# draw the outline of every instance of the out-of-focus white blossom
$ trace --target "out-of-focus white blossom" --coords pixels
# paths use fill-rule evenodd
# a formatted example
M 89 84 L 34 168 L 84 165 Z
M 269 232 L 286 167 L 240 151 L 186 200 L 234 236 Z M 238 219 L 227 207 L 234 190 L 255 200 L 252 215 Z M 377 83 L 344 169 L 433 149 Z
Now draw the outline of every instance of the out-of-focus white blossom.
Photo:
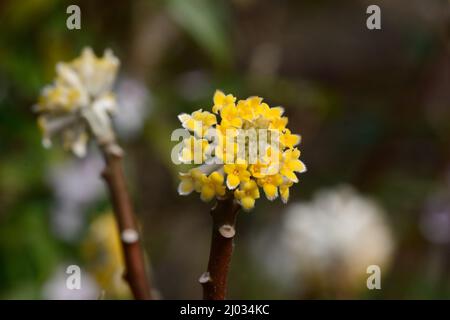
M 86 158 L 67 161 L 55 167 L 50 168 L 49 177 L 49 183 L 53 191 L 55 198 L 55 204 L 52 211 L 52 223 L 55 234 L 62 239 L 70 241 L 77 237 L 84 222 L 85 213 L 90 205 L 101 197 L 104 193 L 104 189 L 103 182 L 100 177 L 100 173 L 104 165 L 99 152 L 91 152 Z
M 145 121 L 151 110 L 151 96 L 149 91 L 143 82 L 129 77 L 120 78 L 117 87 L 118 111 L 117 116 L 113 119 L 117 129 L 117 131 L 123 139 L 130 139 L 137 135 L 143 127 L 145 123 Z
M 450 198 L 449 196 L 450 188 L 447 187 L 433 195 L 428 201 L 424 211 L 421 216 L 419 227 L 424 237 L 430 242 L 437 245 L 450 244 Z
M 93 134 L 99 142 L 109 142 L 114 139 L 114 133 L 112 129 L 110 116 L 116 110 L 116 100 L 111 91 L 119 65 L 119 61 L 110 50 L 106 50 L 102 58 L 97 58 L 91 48 L 85 48 L 79 57 L 68 63 L 59 62 L 56 67 L 57 76 L 53 83 L 44 87 L 38 102 L 35 106 L 35 110 L 39 113 L 38 123 L 44 135 L 43 143 L 45 147 L 51 146 L 51 138 L 58 134 L 62 140 L 64 147 L 73 151 L 76 155 L 81 157 L 85 155 L 89 134 Z
M 95 281 L 85 270 L 81 269 L 81 289 L 69 289 L 66 284 L 67 278 L 71 275 L 66 273 L 66 268 L 71 264 L 69 263 L 65 266 L 61 265 L 55 269 L 55 271 L 47 281 L 43 284 L 42 295 L 45 300 L 90 300 L 99 299 L 101 296 L 101 292 Z
M 371 265 L 378 265 L 381 269 L 383 274 L 388 266 L 393 250 L 394 244 L 390 229 L 385 220 L 383 210 L 373 201 L 361 196 L 353 189 L 347 186 L 341 186 L 337 188 L 321 191 L 316 194 L 311 202 L 305 203 L 295 203 L 287 208 L 280 232 L 280 237 L 266 254 L 266 262 L 270 270 L 282 280 L 293 286 L 319 284 L 332 292 L 341 292 L 349 290 L 366 288 L 367 267 Z

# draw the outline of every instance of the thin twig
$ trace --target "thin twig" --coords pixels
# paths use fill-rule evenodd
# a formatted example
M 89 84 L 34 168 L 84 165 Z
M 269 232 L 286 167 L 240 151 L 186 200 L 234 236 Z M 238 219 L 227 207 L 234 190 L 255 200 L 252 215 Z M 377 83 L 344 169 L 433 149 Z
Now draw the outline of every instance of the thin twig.
M 235 227 L 236 217 L 240 207 L 231 197 L 223 200 L 218 200 L 217 204 L 211 210 L 211 214 L 213 221 L 213 225 L 211 243 L 210 253 L 207 272 L 203 273 L 199 280 L 203 287 L 203 299 L 208 300 L 224 300 L 226 296 L 227 286 L 227 279 L 233 248 L 233 239 L 235 235 Z
M 118 224 L 125 262 L 126 270 L 124 276 L 128 283 L 135 299 L 140 300 L 145 300 L 152 299 L 152 295 L 149 281 L 147 275 L 136 221 L 128 192 L 122 167 L 122 150 L 115 142 L 114 144 L 100 145 L 106 162 L 106 166 L 102 174 L 108 186 L 115 214 Z

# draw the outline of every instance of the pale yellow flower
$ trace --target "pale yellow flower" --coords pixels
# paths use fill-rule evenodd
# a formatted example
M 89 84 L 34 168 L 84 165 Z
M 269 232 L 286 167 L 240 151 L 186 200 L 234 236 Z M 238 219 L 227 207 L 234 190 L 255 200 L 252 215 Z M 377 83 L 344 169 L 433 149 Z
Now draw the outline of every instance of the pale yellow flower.
M 247 169 L 247 164 L 225 164 L 224 166 L 224 170 L 227 175 L 227 187 L 231 190 L 232 190 L 239 186 L 240 183 L 249 181 L 250 177 L 250 174 Z
M 119 65 L 119 61 L 108 49 L 101 58 L 96 57 L 91 48 L 85 48 L 79 57 L 68 63 L 58 63 L 56 67 L 56 77 L 53 83 L 44 87 L 34 108 L 39 114 L 38 123 L 44 137 L 43 142 L 45 147 L 51 146 L 51 140 L 56 134 L 62 139 L 64 147 L 71 150 L 78 156 L 84 156 L 86 152 L 86 147 L 90 134 L 94 135 L 96 139 L 102 142 L 107 142 L 114 139 L 114 133 L 112 128 L 111 117 L 116 109 L 116 100 L 111 90 Z
M 255 200 L 259 198 L 260 196 L 259 189 L 255 181 L 254 180 L 250 180 L 244 183 L 243 183 L 239 189 L 235 190 L 234 194 L 240 205 L 247 211 L 253 209 L 253 208 L 255 204 Z
M 203 137 L 207 133 L 208 129 L 217 123 L 216 116 L 209 112 L 205 111 L 199 110 L 194 112 L 190 115 L 184 113 L 179 115 L 178 117 L 181 122 L 183 127 L 188 130 L 195 133 L 199 137 Z
M 221 197 L 225 195 L 226 190 L 224 184 L 224 179 L 223 175 L 216 171 L 207 176 L 203 174 L 202 179 L 201 194 L 200 196 L 203 201 L 207 202 L 211 200 L 215 197 Z
M 299 160 L 300 152 L 297 148 L 293 149 L 286 150 L 283 154 L 283 158 L 280 173 L 289 180 L 293 182 L 298 182 L 298 178 L 295 173 L 296 172 L 302 173 L 306 171 L 305 165 Z
M 279 174 L 273 174 L 275 175 L 270 175 L 264 176 L 264 177 L 257 180 L 258 184 L 258 185 L 262 187 L 267 198 L 268 199 L 272 201 L 278 197 L 278 187 L 283 184 L 283 177 Z
M 293 182 L 291 181 L 285 181 L 279 186 L 279 190 L 282 202 L 286 204 L 288 202 L 290 193 L 290 188 L 293 184 Z
M 192 136 L 183 141 L 184 145 L 180 155 L 180 161 L 186 163 L 193 161 L 198 164 L 203 163 L 206 158 L 206 153 L 208 149 L 209 145 L 208 141 L 205 139 L 198 139 Z M 198 157 L 196 158 L 196 154 Z

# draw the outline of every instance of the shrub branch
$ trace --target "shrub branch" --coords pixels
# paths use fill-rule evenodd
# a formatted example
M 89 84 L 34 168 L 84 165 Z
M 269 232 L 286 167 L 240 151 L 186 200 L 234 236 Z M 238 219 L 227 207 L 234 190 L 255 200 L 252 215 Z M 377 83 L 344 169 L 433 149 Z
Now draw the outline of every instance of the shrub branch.
M 140 242 L 140 238 L 135 217 L 126 185 L 125 178 L 122 167 L 122 162 L 123 152 L 117 144 L 112 144 L 100 145 L 106 162 L 106 166 L 102 175 L 107 183 L 115 214 L 119 229 L 126 267 L 124 277 L 128 283 L 135 299 L 140 300 L 147 300 L 153 298 L 151 293 L 150 284 L 146 271 L 143 253 Z
M 213 222 L 210 253 L 207 271 L 201 275 L 199 281 L 203 287 L 203 299 L 208 300 L 225 300 L 227 289 L 227 278 L 234 244 L 233 240 L 236 232 L 235 229 L 236 218 L 241 206 L 235 202 L 232 197 L 222 200 L 218 200 L 216 204 L 211 210 L 211 214 Z

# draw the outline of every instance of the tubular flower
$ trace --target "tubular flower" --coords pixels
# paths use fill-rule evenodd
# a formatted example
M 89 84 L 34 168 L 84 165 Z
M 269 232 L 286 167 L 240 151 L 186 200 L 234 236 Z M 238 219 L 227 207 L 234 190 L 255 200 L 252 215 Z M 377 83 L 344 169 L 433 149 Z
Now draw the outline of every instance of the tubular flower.
M 307 171 L 305 165 L 299 160 L 300 150 L 296 147 L 301 140 L 299 135 L 294 134 L 287 128 L 288 118 L 283 115 L 284 109 L 280 107 L 271 107 L 259 97 L 253 97 L 237 101 L 233 95 L 217 90 L 214 95 L 212 113 L 200 110 L 190 114 L 182 114 L 178 117 L 184 129 L 188 133 L 182 141 L 178 159 L 185 163 L 199 163 L 194 159 L 201 159 L 201 165 L 179 174 L 180 180 L 178 191 L 180 195 L 188 195 L 194 191 L 199 193 L 202 201 L 209 201 L 215 198 L 220 199 L 227 197 L 232 197 L 246 210 L 250 210 L 254 207 L 256 199 L 260 198 L 260 187 L 268 200 L 274 200 L 279 196 L 284 203 L 288 202 L 290 186 L 298 182 L 297 174 Z
M 201 109 L 194 112 L 190 115 L 186 114 L 181 114 L 178 116 L 180 121 L 182 122 L 182 126 L 186 129 L 195 133 L 197 136 L 202 137 L 206 134 L 207 130 L 213 125 L 217 123 L 216 116 L 206 111 L 202 111 Z
M 289 189 L 293 184 L 293 182 L 291 181 L 283 181 L 283 182 L 279 187 L 280 194 L 282 202 L 286 204 L 288 202 L 290 193 Z
M 243 183 L 239 189 L 234 192 L 234 196 L 239 202 L 245 210 L 250 210 L 254 207 L 255 203 L 255 200 L 259 198 L 260 196 L 259 189 L 257 185 L 254 180 L 250 180 L 250 181 Z
M 103 143 L 115 139 L 111 123 L 111 115 L 116 111 L 116 100 L 111 90 L 120 63 L 110 50 L 106 50 L 101 58 L 95 56 L 91 48 L 85 48 L 82 52 L 81 56 L 68 63 L 61 62 L 56 65 L 56 77 L 53 83 L 44 87 L 37 104 L 33 108 L 39 113 L 38 124 L 43 134 L 43 144 L 46 148 L 51 146 L 51 138 L 59 133 L 64 147 L 73 151 L 76 155 L 81 157 L 85 155 L 90 133 Z
M 224 170 L 227 175 L 227 186 L 230 190 L 234 189 L 239 186 L 240 183 L 249 181 L 250 177 L 250 173 L 247 170 L 247 164 L 225 164 L 224 166 Z
M 229 105 L 234 106 L 235 104 L 236 98 L 232 95 L 231 94 L 225 95 L 222 91 L 218 90 L 216 90 L 213 99 L 214 104 L 212 108 L 212 111 L 217 114 L 222 108 L 227 106 Z
M 300 152 L 297 148 L 293 148 L 295 149 L 290 149 L 286 150 L 283 154 L 282 166 L 280 172 L 285 177 L 293 182 L 299 182 L 295 172 L 299 172 L 301 173 L 306 171 L 305 165 L 299 160 Z
M 223 183 L 225 178 L 219 172 L 215 171 L 208 176 L 204 175 L 200 176 L 201 188 L 200 195 L 202 200 L 206 202 L 212 200 L 215 196 L 219 197 L 223 197 L 226 191 Z
M 291 134 L 291 132 L 288 128 L 284 129 L 282 134 L 280 137 L 280 143 L 284 146 L 291 149 L 295 146 L 299 144 L 300 140 L 300 136 L 299 135 Z
M 216 136 L 215 155 L 216 157 L 225 163 L 235 163 L 234 159 L 236 158 L 238 151 L 238 146 L 234 139 L 237 135 L 237 131 L 230 129 L 224 134 L 221 126 L 216 126 Z
M 279 174 L 273 174 L 275 175 L 270 175 L 264 176 L 264 177 L 257 180 L 258 184 L 258 185 L 262 187 L 266 196 L 268 200 L 273 200 L 277 198 L 278 194 L 278 187 L 280 187 L 283 183 L 283 177 Z M 280 192 L 281 194 L 281 189 Z
M 180 155 L 180 161 L 187 163 L 194 161 L 196 163 L 202 163 L 205 159 L 205 155 L 208 149 L 209 145 L 208 141 L 204 139 L 197 139 L 193 136 L 192 136 L 184 141 L 184 146 Z

